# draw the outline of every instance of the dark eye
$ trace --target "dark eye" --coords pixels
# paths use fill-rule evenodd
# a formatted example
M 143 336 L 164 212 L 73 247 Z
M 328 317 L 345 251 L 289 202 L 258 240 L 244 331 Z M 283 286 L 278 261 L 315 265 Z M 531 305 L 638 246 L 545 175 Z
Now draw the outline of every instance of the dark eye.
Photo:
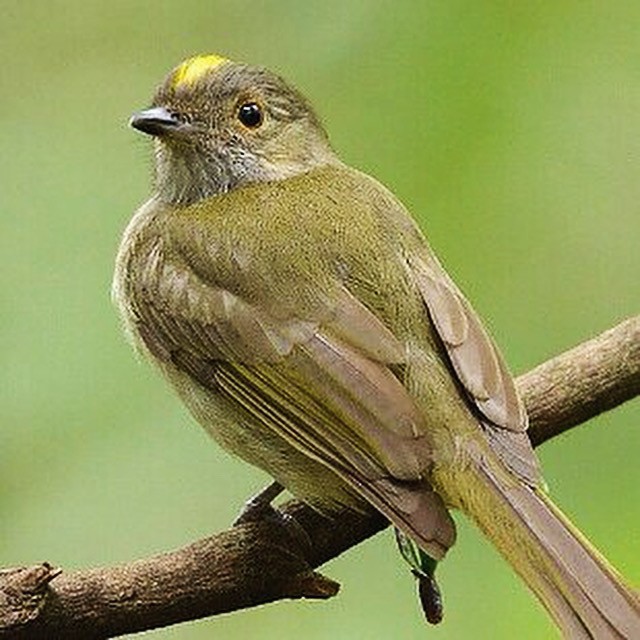
M 240 106 L 238 113 L 238 118 L 243 125 L 249 128 L 256 128 L 262 124 L 263 118 L 262 108 L 257 104 L 252 102 L 250 103 L 246 103 Z

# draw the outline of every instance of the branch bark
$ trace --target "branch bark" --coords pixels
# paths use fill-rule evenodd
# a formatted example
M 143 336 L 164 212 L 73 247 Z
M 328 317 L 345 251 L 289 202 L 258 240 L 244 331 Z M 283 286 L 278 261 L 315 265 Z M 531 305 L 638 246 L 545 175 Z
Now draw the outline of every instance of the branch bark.
M 530 436 L 534 447 L 640 394 L 640 316 L 636 316 L 540 365 L 517 379 L 518 389 L 525 402 L 530 421 Z
M 217 614 L 286 598 L 328 598 L 336 594 L 340 585 L 312 570 L 388 526 L 383 517 L 343 512 L 334 520 L 325 519 L 300 502 L 292 499 L 279 509 L 301 526 L 307 536 L 296 535 L 276 520 L 247 523 L 196 542 L 181 549 L 123 565 L 64 573 L 46 563 L 0 571 L 0 638 L 23 639 L 108 638 Z M 640 315 L 544 363 L 516 380 L 530 415 L 530 436 L 535 446 L 640 394 Z

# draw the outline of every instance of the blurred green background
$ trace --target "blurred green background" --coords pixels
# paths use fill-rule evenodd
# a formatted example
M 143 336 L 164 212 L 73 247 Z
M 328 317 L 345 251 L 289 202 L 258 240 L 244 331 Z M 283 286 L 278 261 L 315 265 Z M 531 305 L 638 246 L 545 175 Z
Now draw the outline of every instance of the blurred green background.
M 415 211 L 440 256 L 490 325 L 515 372 L 520 372 L 638 312 L 640 297 L 640 2 L 419 2 L 343 1 L 125 2 L 2 0 L 0 24 L 0 207 L 0 351 L 0 566 L 46 560 L 68 569 L 125 561 L 173 548 L 228 526 L 244 499 L 266 482 L 266 476 L 219 452 L 149 367 L 137 361 L 123 338 L 109 296 L 113 259 L 124 224 L 149 191 L 150 155 L 148 143 L 125 126 L 130 112 L 147 104 L 155 86 L 172 66 L 192 53 L 212 51 L 277 69 L 311 97 L 344 159 L 382 179 Z M 330 602 L 287 602 L 149 633 L 152 639 L 247 638 L 546 638 L 554 635 L 546 616 L 499 557 L 470 525 L 460 519 L 459 543 L 439 571 L 447 606 L 443 625 L 427 629 L 416 604 L 413 583 L 386 532 L 326 566 L 324 571 L 344 584 L 342 593 Z M 640 583 L 640 469 L 640 405 L 635 401 L 539 449 L 552 495 L 601 549 L 636 584 Z

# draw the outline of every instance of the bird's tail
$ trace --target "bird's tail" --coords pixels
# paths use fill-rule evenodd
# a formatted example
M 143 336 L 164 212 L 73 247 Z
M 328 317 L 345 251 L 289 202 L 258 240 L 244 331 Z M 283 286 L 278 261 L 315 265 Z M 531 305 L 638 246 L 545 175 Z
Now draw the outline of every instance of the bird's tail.
M 640 597 L 633 589 L 624 584 L 622 577 L 543 493 L 526 486 L 499 470 L 493 470 L 485 464 L 473 469 L 473 483 L 465 483 L 468 488 L 459 496 L 462 508 L 471 516 L 523 579 L 549 612 L 567 639 L 610 638 L 640 639 Z

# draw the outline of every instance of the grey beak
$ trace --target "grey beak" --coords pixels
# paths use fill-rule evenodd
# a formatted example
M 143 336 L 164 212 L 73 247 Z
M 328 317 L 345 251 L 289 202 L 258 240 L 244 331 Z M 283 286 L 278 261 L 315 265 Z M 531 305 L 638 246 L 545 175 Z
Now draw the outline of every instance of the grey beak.
M 178 118 L 163 107 L 154 107 L 136 113 L 130 118 L 129 125 L 133 128 L 149 135 L 156 136 L 160 136 L 175 130 L 183 125 Z

